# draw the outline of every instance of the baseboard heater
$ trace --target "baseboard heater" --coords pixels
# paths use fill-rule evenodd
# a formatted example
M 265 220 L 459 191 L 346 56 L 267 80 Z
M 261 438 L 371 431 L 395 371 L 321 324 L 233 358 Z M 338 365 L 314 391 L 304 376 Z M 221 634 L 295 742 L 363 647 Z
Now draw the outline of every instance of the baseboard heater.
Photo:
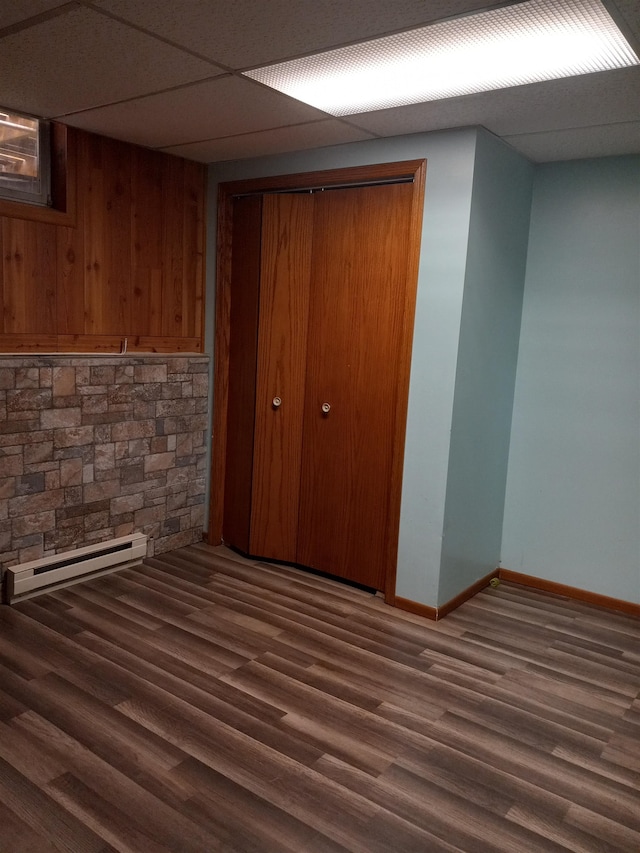
M 139 564 L 147 554 L 147 535 L 137 533 L 97 544 L 58 554 L 10 567 L 6 571 L 6 599 L 9 604 L 56 587 L 66 586 L 89 577 L 104 574 L 111 571 Z

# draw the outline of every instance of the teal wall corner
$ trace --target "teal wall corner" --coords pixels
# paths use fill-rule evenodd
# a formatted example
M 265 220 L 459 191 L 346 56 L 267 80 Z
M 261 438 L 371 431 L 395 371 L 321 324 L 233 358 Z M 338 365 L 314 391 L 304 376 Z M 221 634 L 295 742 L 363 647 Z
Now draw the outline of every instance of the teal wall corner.
M 511 422 L 524 285 L 534 166 L 500 140 L 485 131 L 479 131 L 476 149 L 472 200 L 454 396 L 443 529 L 443 542 L 437 605 L 443 605 L 499 566 Z

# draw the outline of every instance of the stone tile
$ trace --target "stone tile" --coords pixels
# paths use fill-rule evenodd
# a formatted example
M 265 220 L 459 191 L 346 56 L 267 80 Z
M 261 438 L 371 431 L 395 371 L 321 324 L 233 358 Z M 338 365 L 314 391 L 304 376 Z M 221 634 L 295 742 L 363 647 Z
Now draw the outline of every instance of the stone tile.
M 151 383 L 158 382 L 163 383 L 167 382 L 167 378 L 168 368 L 167 364 L 154 364 L 150 365 L 139 365 L 134 368 L 134 381 L 138 383 Z
M 81 405 L 82 399 L 80 395 L 74 395 L 59 397 L 54 394 L 53 399 L 53 407 L 57 409 L 70 408 L 79 408 Z
M 133 519 L 129 521 L 117 524 L 114 529 L 114 535 L 116 538 L 126 536 L 132 534 L 134 531 L 134 526 Z
M 20 420 L 0 422 L 0 444 L 8 444 L 13 445 L 19 442 L 18 436 L 25 433 L 29 434 L 39 429 L 39 419 L 37 420 Z M 2 436 L 10 436 L 4 441 L 2 441 Z
M 66 520 L 80 518 L 92 514 L 108 512 L 110 505 L 110 501 L 106 499 L 87 503 L 79 502 L 74 506 L 64 506 L 56 511 L 56 520 L 59 525 Z
M 65 551 L 74 548 L 80 547 L 85 543 L 84 526 L 81 524 L 63 528 L 57 528 L 46 533 L 44 539 L 44 544 L 47 549 L 53 549 L 57 552 Z
M 123 486 L 127 486 L 140 483 L 144 480 L 144 467 L 142 461 L 138 463 L 121 469 L 121 482 Z
M 131 440 L 128 445 L 128 454 L 129 458 L 135 458 L 145 456 L 151 453 L 151 442 L 155 439 L 155 435 L 153 438 L 137 439 Z
M 88 503 L 94 501 L 118 496 L 120 489 L 120 483 L 116 480 L 108 480 L 110 481 L 89 483 L 83 486 L 84 494 L 84 500 Z
M 156 412 L 158 417 L 183 416 L 195 414 L 195 399 L 180 399 L 178 400 L 161 400 L 156 403 Z
M 187 373 L 190 365 L 190 359 L 187 357 L 175 357 L 167 359 L 167 369 L 170 379 L 173 378 L 172 374 L 183 374 Z
M 24 444 L 24 458 L 25 464 L 33 464 L 47 462 L 53 459 L 53 441 L 43 441 L 43 442 Z
M 147 383 L 149 384 L 137 385 L 135 387 L 135 397 L 140 400 L 145 402 L 156 401 L 162 398 L 162 391 L 163 385 L 160 383 Z
M 12 559 L 30 547 L 51 553 L 142 529 L 150 536 L 149 555 L 178 546 L 176 537 L 200 541 L 203 515 L 205 447 L 207 423 L 208 357 L 177 357 L 163 360 L 136 355 L 124 362 L 119 358 L 32 357 L 22 360 L 20 374 L 4 365 L 0 374 L 0 448 L 6 448 L 0 460 L 0 473 L 10 464 L 17 472 L 0 480 L 0 524 L 10 525 L 1 534 L 0 557 Z M 16 541 L 7 541 L 11 523 L 38 517 L 36 533 L 24 526 Z M 181 459 L 179 471 L 174 466 L 178 453 Z M 21 471 L 16 461 L 25 455 Z M 44 492 L 32 491 L 43 486 Z
M 162 453 L 166 453 L 168 450 L 168 437 L 164 436 L 157 436 L 151 439 L 149 451 L 153 454 Z
M 44 473 L 40 472 L 21 476 L 16 479 L 16 495 L 31 495 L 44 492 L 45 486 L 45 477 Z
M 7 507 L 7 501 L 15 496 L 16 492 L 16 481 L 15 477 L 5 477 L 3 475 L 0 479 L 0 500 L 6 511 Z M 0 517 L 2 517 L 1 513 Z
M 94 434 L 96 443 L 108 443 L 115 439 L 112 436 L 112 428 L 110 424 L 101 423 L 95 426 L 95 432 Z
M 36 533 L 43 533 L 55 527 L 55 511 L 46 511 L 46 512 L 24 515 L 12 521 L 11 528 L 14 537 L 18 538 Z
M 24 470 L 24 459 L 21 453 L 9 455 L 0 457 L 0 477 L 15 477 L 23 474 Z
M 59 428 L 76 427 L 81 425 L 81 409 L 76 406 L 71 408 L 57 409 L 50 409 L 42 412 L 40 418 L 41 425 L 42 429 Z
M 183 393 L 183 382 L 167 382 L 161 386 L 161 396 L 163 400 L 174 399 L 178 399 L 184 396 L 189 396 L 184 394 Z
M 130 439 L 135 439 L 149 437 L 156 435 L 155 421 L 149 419 L 138 421 L 131 421 L 115 424 L 111 428 L 112 441 L 120 441 Z
M 167 471 L 167 484 L 174 486 L 178 486 L 183 488 L 187 486 L 189 482 L 195 479 L 196 473 L 193 466 L 189 466 L 182 468 L 176 467 Z
M 0 389 L 6 390 L 15 388 L 16 380 L 16 376 L 14 370 L 10 368 L 6 368 L 2 367 L 4 368 L 0 368 Z
M 209 387 L 209 377 L 207 372 L 193 375 L 193 397 L 208 397 Z
M 52 394 L 50 389 L 30 388 L 24 388 L 7 391 L 7 413 L 32 412 L 38 412 L 51 406 Z
M 155 419 L 156 415 L 156 403 L 136 400 L 134 404 L 133 415 L 136 420 Z
M 144 467 L 145 475 L 151 472 L 165 470 L 172 468 L 175 464 L 176 460 L 173 452 L 150 454 L 144 458 Z
M 39 368 L 39 386 L 42 388 L 51 388 L 53 384 L 53 373 L 52 368 L 48 367 L 43 368 Z
M 201 495 L 204 495 L 206 491 L 206 481 L 204 477 L 199 477 L 189 482 L 188 487 L 188 495 L 190 498 Z
M 100 530 L 104 530 L 111 527 L 111 517 L 109 511 L 88 514 L 84 518 L 84 528 L 86 532 Z
M 193 437 L 192 433 L 181 433 L 176 436 L 177 443 L 176 446 L 176 454 L 178 457 L 189 456 L 193 454 Z
M 105 471 L 115 469 L 115 446 L 112 442 L 108 444 L 95 444 L 94 467 L 94 471 Z
M 43 557 L 43 545 L 41 541 L 28 547 L 19 549 L 18 564 L 26 563 L 40 559 Z
M 136 511 L 143 508 L 144 504 L 144 495 L 140 493 L 116 497 L 110 501 L 110 513 L 115 516 Z
M 169 495 L 167 501 L 167 509 L 169 513 L 186 506 L 187 498 L 187 492 L 183 490 Z
M 81 486 L 71 486 L 69 487 L 65 487 L 64 492 L 64 503 L 65 507 L 84 506 L 83 501 L 83 490 Z
M 83 481 L 83 462 L 82 458 L 63 459 L 60 463 L 60 476 L 61 486 L 66 487 L 82 485 Z
M 109 411 L 108 394 L 95 394 L 95 395 L 83 397 L 81 407 L 83 417 L 87 415 L 103 414 Z
M 174 518 L 166 519 L 161 525 L 161 536 L 164 537 L 171 534 L 178 533 L 181 529 L 180 519 L 175 517 Z
M 114 538 L 114 531 L 113 527 L 110 526 L 100 529 L 84 532 L 84 544 L 102 543 L 110 540 Z
M 58 429 L 54 430 L 54 446 L 60 448 L 91 444 L 94 440 L 94 428 L 91 426 L 80 426 L 63 429 Z
M 121 404 L 132 404 L 135 396 L 134 390 L 135 386 L 126 384 L 124 385 L 114 385 L 108 388 L 107 397 L 109 407 L 115 406 Z
M 45 490 L 53 490 L 61 488 L 61 479 L 60 472 L 58 466 L 55 469 L 44 472 L 45 484 Z
M 158 554 L 166 552 L 193 544 L 202 540 L 202 531 L 189 529 L 169 536 L 159 538 L 155 543 L 154 553 Z
M 205 356 L 199 356 L 196 358 L 190 358 L 189 363 L 188 371 L 190 374 L 207 373 L 208 375 L 209 369 L 209 355 Z
M 157 506 L 155 507 L 146 507 L 139 510 L 134 513 L 134 522 L 136 526 L 142 526 L 156 522 L 160 523 L 163 521 L 166 515 L 166 510 L 164 506 Z
M 17 367 L 15 373 L 15 387 L 21 389 L 34 388 L 34 389 L 39 387 L 39 369 L 34 367 L 26 368 Z
M 115 377 L 114 381 L 117 385 L 128 383 L 126 384 L 133 383 L 134 379 L 134 367 L 130 365 L 119 365 L 115 367 Z
M 20 551 L 33 546 L 40 546 L 42 549 L 43 537 L 41 533 L 30 533 L 20 537 L 14 537 L 13 544 L 14 548 L 16 548 Z
M 115 457 L 116 461 L 120 460 L 124 460 L 129 458 L 129 441 L 120 441 L 114 443 L 115 449 Z
M 53 394 L 57 397 L 67 397 L 76 394 L 76 367 L 53 367 Z
M 90 369 L 90 385 L 113 385 L 115 382 L 115 366 L 92 366 Z

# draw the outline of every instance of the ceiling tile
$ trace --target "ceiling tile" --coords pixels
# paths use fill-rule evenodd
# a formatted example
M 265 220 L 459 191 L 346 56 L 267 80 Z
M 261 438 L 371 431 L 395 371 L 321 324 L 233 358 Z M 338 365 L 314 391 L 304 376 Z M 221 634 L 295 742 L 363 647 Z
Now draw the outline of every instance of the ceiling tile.
M 472 125 L 483 125 L 498 135 L 522 133 L 539 130 L 550 130 L 640 119 L 640 68 L 635 68 L 585 75 L 438 101 L 356 115 L 350 120 L 355 124 L 374 133 L 386 136 Z
M 49 11 L 57 7 L 67 5 L 60 0 L 19 0 L 19 2 L 5 2 L 0 5 L 0 30 L 21 22 L 32 17 Z
M 326 118 L 325 114 L 276 92 L 241 78 L 229 76 L 183 88 L 65 117 L 65 121 L 77 127 L 151 147 L 164 147 L 263 130 L 290 124 L 298 124 Z
M 0 39 L 0 75 L 3 105 L 46 117 L 57 116 L 209 77 L 221 72 L 216 67 L 89 9 L 71 7 L 67 13 Z
M 347 143 L 372 138 L 372 134 L 357 130 L 337 120 L 332 119 L 307 124 L 276 128 L 264 131 L 165 148 L 166 152 L 207 163 L 240 159 Z
M 471 10 L 502 4 L 497 0 L 433 0 L 427 3 L 422 0 L 370 0 L 295 0 L 234 0 L 230 2 L 212 2 L 208 0 L 189 0 L 187 7 L 172 0 L 156 0 L 152 3 L 142 3 L 138 0 L 96 0 L 97 6 L 209 58 L 235 69 L 246 68 L 386 33 L 409 28 L 444 17 L 455 16 Z
M 615 13 L 616 6 L 622 21 L 635 39 L 640 42 L 640 4 L 639 0 L 616 0 L 608 5 L 615 7 L 611 10 Z M 638 46 L 636 43 L 636 50 Z
M 569 160 L 639 153 L 640 149 L 640 121 L 613 125 L 544 132 L 502 137 L 515 149 L 534 162 L 546 162 L 560 160 Z

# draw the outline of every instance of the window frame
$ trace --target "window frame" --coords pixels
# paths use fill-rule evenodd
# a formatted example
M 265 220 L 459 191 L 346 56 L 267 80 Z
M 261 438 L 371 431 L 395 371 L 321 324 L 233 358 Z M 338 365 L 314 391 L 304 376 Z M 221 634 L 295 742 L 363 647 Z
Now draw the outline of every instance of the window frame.
M 56 122 L 50 122 L 51 190 L 52 206 L 44 206 L 0 197 L 0 217 L 5 217 L 43 222 L 61 226 L 76 227 L 76 167 L 77 153 L 76 135 L 73 128 Z
M 10 186 L 8 181 L 5 182 L 4 173 L 0 171 L 0 198 L 12 201 L 44 207 L 52 207 L 51 184 L 51 149 L 50 126 L 49 122 L 37 117 L 0 107 L 0 112 L 8 114 L 10 120 L 15 117 L 21 119 L 26 119 L 37 122 L 37 158 L 38 176 L 30 182 L 25 181 L 25 189 L 21 189 L 15 186 Z M 37 185 L 37 191 L 27 188 L 28 185 L 32 186 Z

